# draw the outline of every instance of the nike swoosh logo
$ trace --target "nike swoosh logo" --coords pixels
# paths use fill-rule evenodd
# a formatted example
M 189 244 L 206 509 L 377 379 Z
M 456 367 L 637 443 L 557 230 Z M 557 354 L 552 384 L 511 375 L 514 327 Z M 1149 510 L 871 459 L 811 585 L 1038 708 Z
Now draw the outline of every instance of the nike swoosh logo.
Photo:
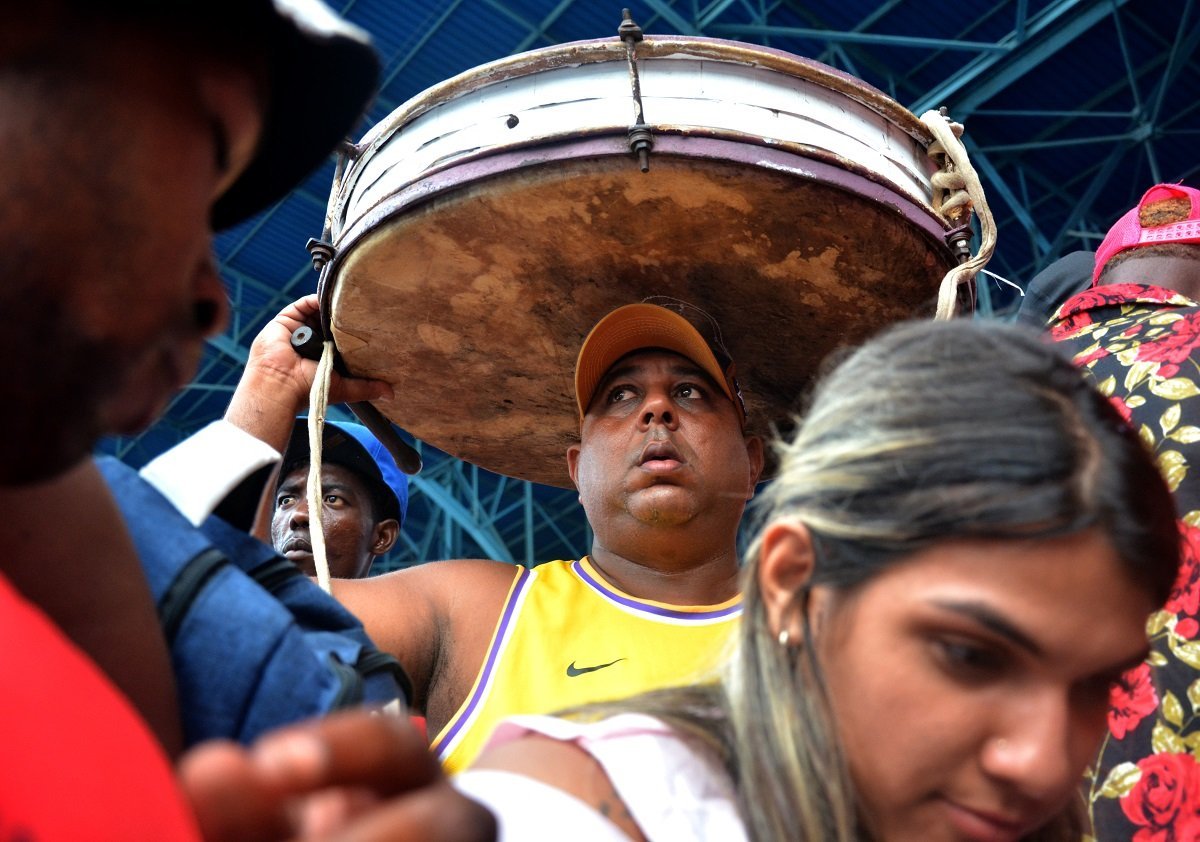
M 611 662 L 595 666 L 576 668 L 574 661 L 567 667 L 566 673 L 568 677 L 574 677 L 600 670 L 613 665 L 621 661 L 625 660 L 625 658 L 619 658 Z

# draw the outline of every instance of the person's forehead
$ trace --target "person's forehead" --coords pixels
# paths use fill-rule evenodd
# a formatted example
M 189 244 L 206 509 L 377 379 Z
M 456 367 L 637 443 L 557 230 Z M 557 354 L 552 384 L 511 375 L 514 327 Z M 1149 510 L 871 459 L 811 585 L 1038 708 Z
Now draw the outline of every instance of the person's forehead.
M 358 471 L 341 463 L 325 461 L 322 465 L 322 486 L 327 489 L 334 486 L 364 493 L 370 493 L 371 479 Z M 300 486 L 307 483 L 310 467 L 308 463 L 302 463 L 289 468 L 280 484 L 280 488 Z
M 642 371 L 657 364 L 665 364 L 670 372 L 676 373 L 702 375 L 707 379 L 711 379 L 701 366 L 689 358 L 677 352 L 663 348 L 647 347 L 630 352 L 613 363 L 605 373 L 602 382 Z

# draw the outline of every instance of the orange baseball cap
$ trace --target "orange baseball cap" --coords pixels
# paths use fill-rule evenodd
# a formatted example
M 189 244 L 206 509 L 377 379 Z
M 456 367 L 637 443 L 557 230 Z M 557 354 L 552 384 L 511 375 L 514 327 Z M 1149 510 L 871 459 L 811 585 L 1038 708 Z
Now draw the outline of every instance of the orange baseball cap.
M 578 355 L 575 372 L 576 399 L 581 422 L 599 384 L 613 364 L 626 355 L 642 349 L 662 349 L 680 354 L 704 370 L 738 409 L 740 424 L 744 430 L 747 419 L 746 409 L 735 375 L 735 365 L 719 342 L 710 343 L 688 319 L 673 310 L 652 303 L 639 303 L 619 307 L 599 321 L 585 339 Z

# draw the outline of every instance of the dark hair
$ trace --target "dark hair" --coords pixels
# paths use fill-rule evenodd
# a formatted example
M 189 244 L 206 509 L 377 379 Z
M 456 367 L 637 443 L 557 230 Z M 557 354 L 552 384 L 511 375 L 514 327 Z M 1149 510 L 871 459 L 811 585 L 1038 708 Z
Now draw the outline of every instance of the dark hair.
M 1119 252 L 1106 262 L 1097 279 L 1097 284 L 1102 285 L 1110 283 L 1110 276 L 1115 269 L 1128 261 L 1148 257 L 1158 257 L 1185 260 L 1200 260 L 1200 243 L 1164 243 L 1163 244 L 1149 245 L 1126 249 Z
M 838 559 L 816 571 L 817 580 L 847 586 L 867 578 L 881 565 L 947 538 L 1052 537 L 1098 526 L 1110 538 L 1132 577 L 1160 602 L 1167 597 L 1179 566 L 1174 504 L 1168 488 L 1135 431 L 1060 350 L 1032 330 L 999 323 L 956 321 L 944 323 L 909 323 L 890 330 L 854 353 L 821 382 L 798 436 L 783 449 L 784 467 L 769 496 L 771 516 L 790 509 Z

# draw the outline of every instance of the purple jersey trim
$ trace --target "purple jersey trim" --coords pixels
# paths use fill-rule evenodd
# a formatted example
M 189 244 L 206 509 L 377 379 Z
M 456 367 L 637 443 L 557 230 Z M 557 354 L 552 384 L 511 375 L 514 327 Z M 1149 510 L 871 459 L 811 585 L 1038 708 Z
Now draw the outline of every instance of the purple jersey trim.
M 622 606 L 657 616 L 675 620 L 709 621 L 739 615 L 742 609 L 741 602 L 719 609 L 704 611 L 691 611 L 675 609 L 647 603 L 624 596 L 590 575 L 582 565 L 581 559 L 572 563 L 572 569 L 583 581 L 604 597 Z
M 530 580 L 530 569 L 522 568 L 512 589 L 499 622 L 479 680 L 466 706 L 461 709 L 451 729 L 431 747 L 440 759 L 444 759 L 444 755 L 475 712 L 487 690 L 501 649 L 505 641 L 514 614 L 515 608 Z

